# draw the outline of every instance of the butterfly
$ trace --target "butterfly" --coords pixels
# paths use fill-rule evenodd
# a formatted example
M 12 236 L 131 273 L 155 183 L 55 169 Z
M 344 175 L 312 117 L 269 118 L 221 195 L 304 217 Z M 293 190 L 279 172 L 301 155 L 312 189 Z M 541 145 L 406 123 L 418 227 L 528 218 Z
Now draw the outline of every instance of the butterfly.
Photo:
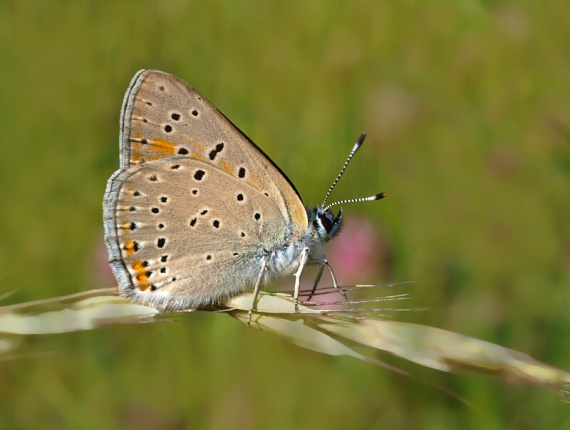
M 105 237 L 111 267 L 118 281 L 120 293 L 138 303 L 152 306 L 161 311 L 176 311 L 213 305 L 253 287 L 254 295 L 253 310 L 260 287 L 274 279 L 295 273 L 296 278 L 294 296 L 297 304 L 300 286 L 300 276 L 306 264 L 321 264 L 318 280 L 325 266 L 330 270 L 334 286 L 338 288 L 334 274 L 322 252 L 322 246 L 339 232 L 342 222 L 342 208 L 335 217 L 329 207 L 348 202 L 377 200 L 384 197 L 384 193 L 365 198 L 341 201 L 325 207 L 326 200 L 364 139 L 364 133 L 354 147 L 343 168 L 326 195 L 323 205 L 307 211 L 297 190 L 275 163 L 199 92 L 182 80 L 170 74 L 154 70 L 141 70 L 134 77 L 125 95 L 121 115 L 120 150 L 120 167 L 108 181 L 103 202 Z

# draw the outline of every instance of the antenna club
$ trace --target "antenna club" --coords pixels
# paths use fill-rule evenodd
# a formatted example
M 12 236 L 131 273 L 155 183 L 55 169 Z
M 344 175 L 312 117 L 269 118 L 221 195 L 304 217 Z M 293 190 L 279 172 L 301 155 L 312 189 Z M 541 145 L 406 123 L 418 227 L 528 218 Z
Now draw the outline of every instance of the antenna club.
M 357 150 L 363 143 L 366 137 L 366 132 L 362 132 L 360 136 L 355 145 L 355 150 Z
M 377 201 L 378 200 L 385 198 L 388 195 L 384 192 L 382 192 L 380 193 L 375 196 Z

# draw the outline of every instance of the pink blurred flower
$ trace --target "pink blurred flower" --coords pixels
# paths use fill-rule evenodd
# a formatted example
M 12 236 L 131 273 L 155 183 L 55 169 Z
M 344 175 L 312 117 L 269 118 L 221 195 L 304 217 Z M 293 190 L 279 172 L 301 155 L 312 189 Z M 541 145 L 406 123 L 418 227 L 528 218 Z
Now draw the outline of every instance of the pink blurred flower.
M 341 232 L 338 237 L 331 242 L 326 251 L 327 258 L 332 267 L 338 282 L 341 285 L 354 285 L 356 282 L 370 280 L 378 270 L 379 249 L 374 226 L 366 219 L 352 219 L 345 221 Z

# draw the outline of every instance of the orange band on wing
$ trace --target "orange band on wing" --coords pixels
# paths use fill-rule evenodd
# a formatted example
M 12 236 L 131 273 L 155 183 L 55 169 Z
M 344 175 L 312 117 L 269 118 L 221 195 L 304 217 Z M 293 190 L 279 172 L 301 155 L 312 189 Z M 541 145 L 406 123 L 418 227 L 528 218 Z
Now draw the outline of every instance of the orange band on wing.
M 172 142 L 167 140 L 156 138 L 154 140 L 153 138 L 153 143 L 149 148 L 150 150 L 168 155 L 174 155 L 175 149 L 175 143 Z

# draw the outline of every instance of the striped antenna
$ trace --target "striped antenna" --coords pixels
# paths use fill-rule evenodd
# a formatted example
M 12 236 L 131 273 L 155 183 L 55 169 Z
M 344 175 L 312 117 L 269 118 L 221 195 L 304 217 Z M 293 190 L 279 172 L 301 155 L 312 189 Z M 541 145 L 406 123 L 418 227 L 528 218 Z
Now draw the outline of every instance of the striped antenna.
M 348 165 L 355 154 L 361 146 L 364 141 L 366 136 L 366 132 L 363 132 L 355 144 L 338 176 L 337 177 L 330 187 L 324 199 L 323 203 L 320 207 L 324 207 L 329 196 L 336 185 L 344 173 Z M 339 202 L 328 206 L 328 207 L 341 203 Z M 367 200 L 371 198 L 367 198 L 363 200 Z M 358 198 L 356 201 L 360 201 Z
M 348 203 L 352 203 L 368 201 L 374 201 L 379 200 L 386 197 L 386 193 L 383 192 L 372 196 L 362 198 L 348 199 L 335 202 L 330 204 L 322 210 L 325 211 L 334 206 L 343 204 Z

